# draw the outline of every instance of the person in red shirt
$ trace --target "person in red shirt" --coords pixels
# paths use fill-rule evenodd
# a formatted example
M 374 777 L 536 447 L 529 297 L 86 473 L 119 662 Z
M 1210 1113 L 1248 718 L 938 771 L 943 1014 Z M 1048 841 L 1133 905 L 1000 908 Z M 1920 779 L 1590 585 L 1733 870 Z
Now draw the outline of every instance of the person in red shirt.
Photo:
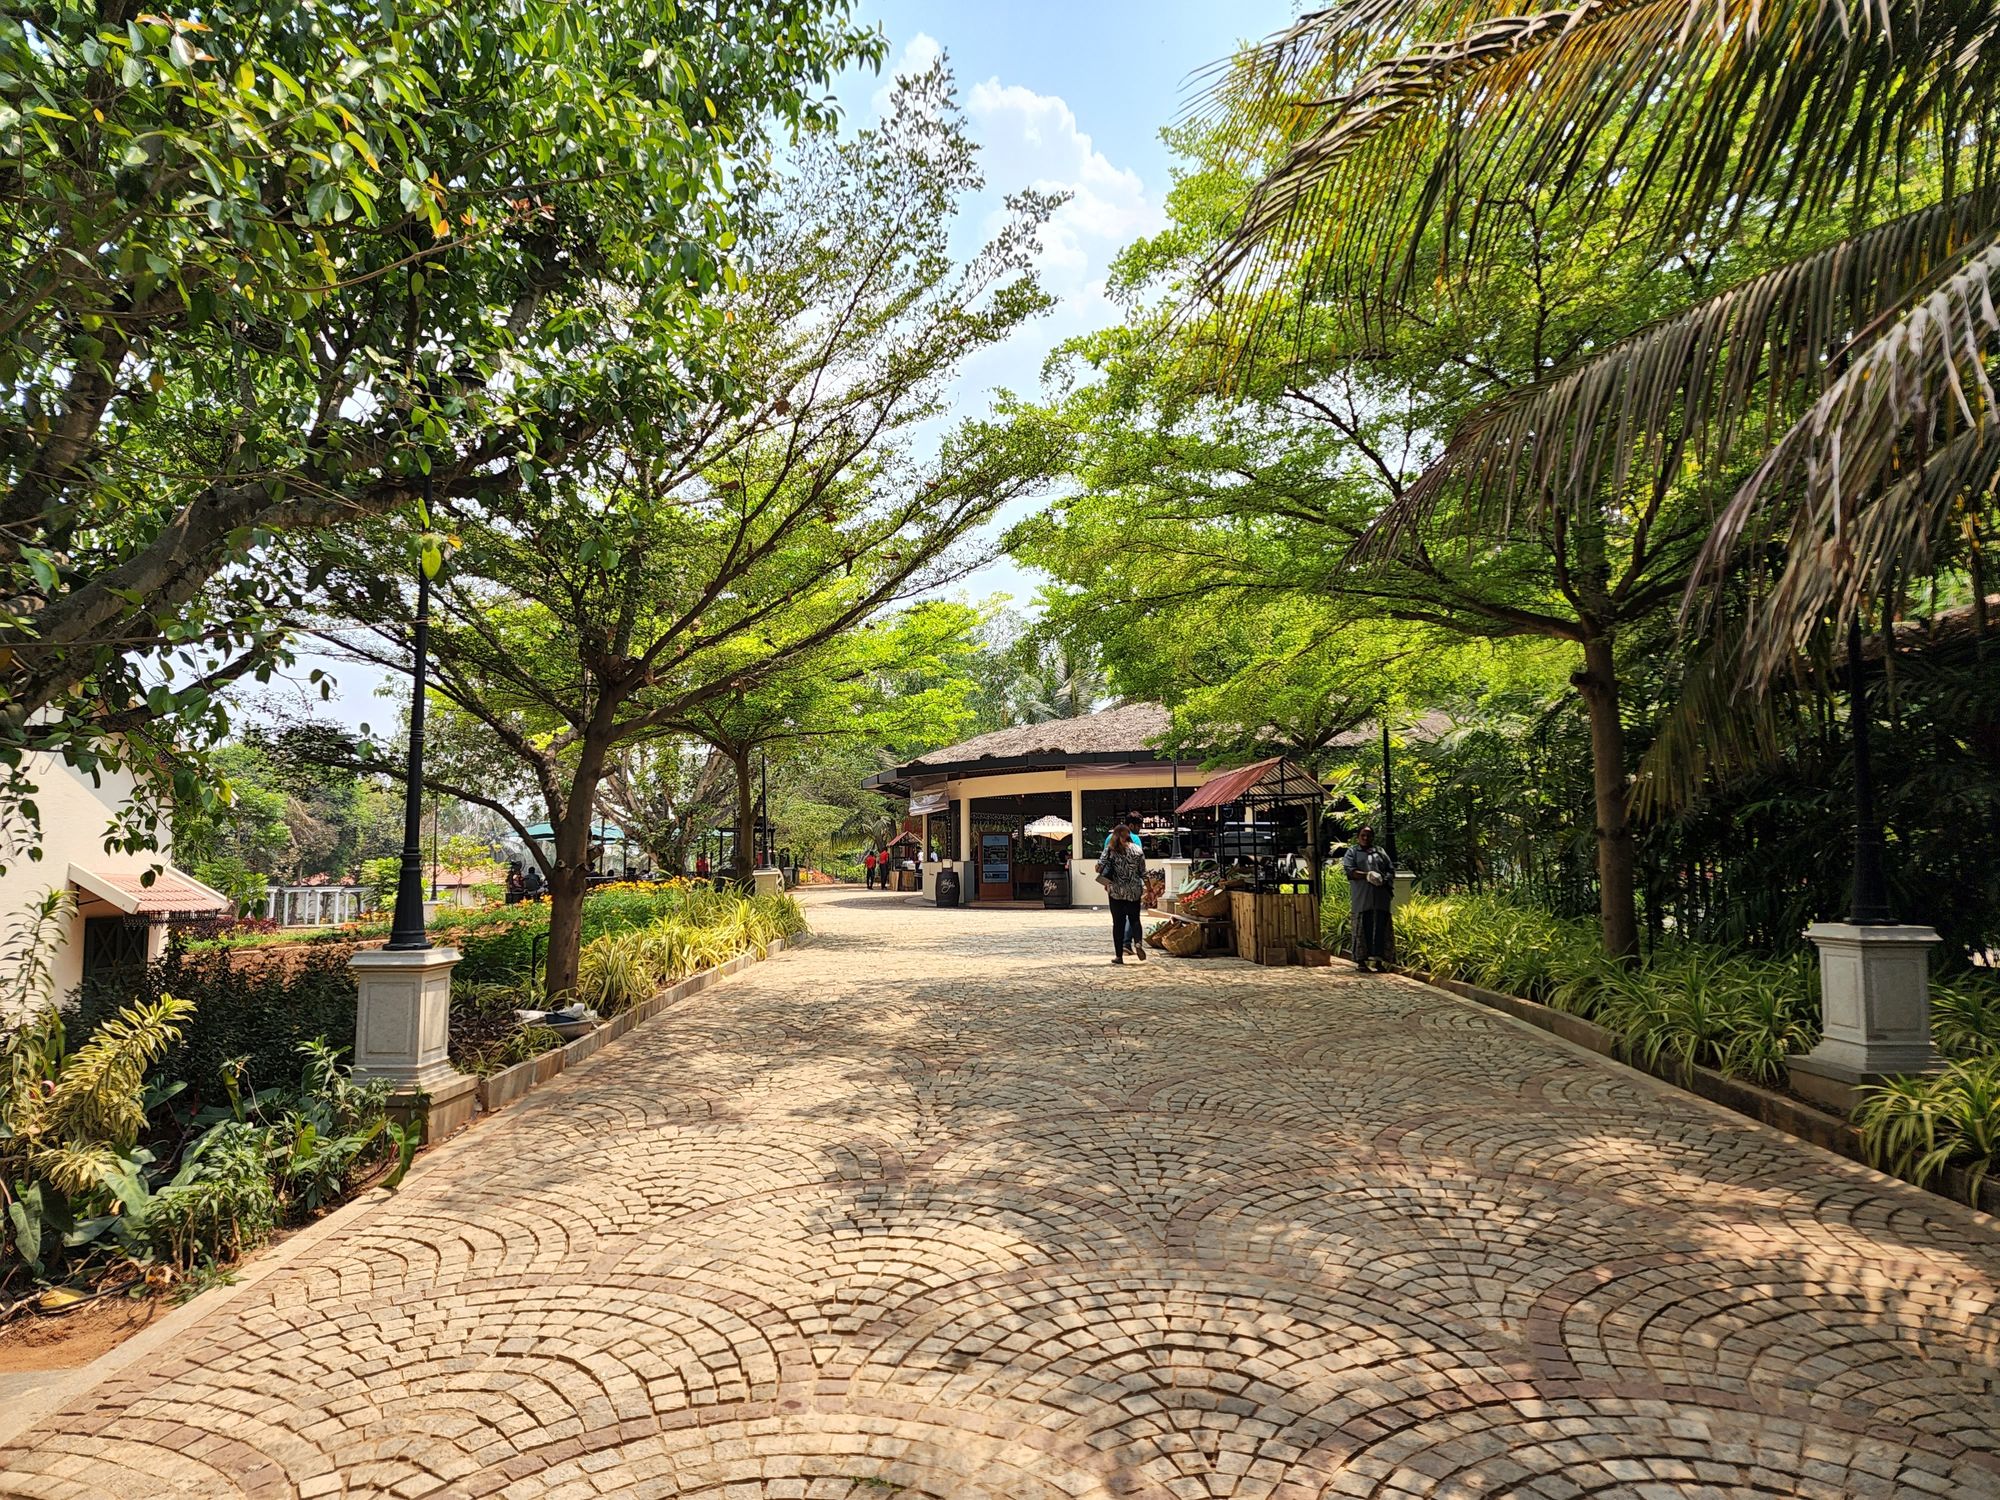
M 864 856 L 865 879 L 867 888 L 874 889 L 875 879 L 878 860 L 876 853 L 870 849 Z

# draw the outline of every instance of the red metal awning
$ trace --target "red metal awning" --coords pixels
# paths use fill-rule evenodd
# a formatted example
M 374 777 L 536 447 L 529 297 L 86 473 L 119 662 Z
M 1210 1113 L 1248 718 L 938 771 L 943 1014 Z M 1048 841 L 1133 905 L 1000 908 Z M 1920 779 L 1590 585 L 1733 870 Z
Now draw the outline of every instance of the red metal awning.
M 1324 788 L 1304 769 L 1281 756 L 1267 759 L 1214 777 L 1195 790 L 1176 810 L 1180 814 L 1247 801 L 1261 805 L 1310 804 L 1324 800 Z
M 1239 769 L 1223 773 L 1207 781 L 1182 802 L 1176 812 L 1183 813 L 1237 802 L 1273 768 L 1280 764 L 1282 757 L 1275 757 Z
M 68 866 L 68 881 L 88 898 L 100 900 L 126 915 L 154 915 L 229 911 L 232 905 L 228 898 L 173 866 L 157 870 L 148 884 L 140 871 L 98 871 L 73 863 Z

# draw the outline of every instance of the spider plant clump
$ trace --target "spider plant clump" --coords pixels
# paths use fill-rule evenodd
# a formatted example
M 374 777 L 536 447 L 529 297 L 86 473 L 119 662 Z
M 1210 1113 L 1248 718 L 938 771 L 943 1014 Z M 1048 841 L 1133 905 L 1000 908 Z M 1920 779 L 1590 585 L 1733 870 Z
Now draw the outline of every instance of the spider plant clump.
M 604 933 L 585 945 L 581 957 L 576 999 L 606 1015 L 617 1015 L 683 978 L 747 952 L 763 953 L 774 940 L 805 931 L 805 921 L 796 901 L 788 895 L 749 897 L 702 888 L 690 888 L 683 893 L 678 910 L 642 926 Z
M 2000 1056 L 1990 1055 L 1956 1061 L 1936 1077 L 1895 1079 L 1866 1089 L 1853 1115 L 1871 1162 L 1882 1169 L 1923 1186 L 1951 1168 L 1963 1171 L 1966 1200 L 1977 1205 L 1980 1187 L 2000 1156 Z

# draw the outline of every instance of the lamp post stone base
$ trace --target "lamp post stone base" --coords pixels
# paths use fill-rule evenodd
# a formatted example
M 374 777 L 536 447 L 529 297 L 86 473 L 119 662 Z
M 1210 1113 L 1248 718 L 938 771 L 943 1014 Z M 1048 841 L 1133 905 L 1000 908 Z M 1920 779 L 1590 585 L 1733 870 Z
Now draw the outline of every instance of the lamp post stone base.
M 358 991 L 354 1077 L 361 1083 L 385 1080 L 391 1084 L 390 1113 L 399 1123 L 420 1122 L 425 1143 L 443 1139 L 470 1122 L 476 1097 L 476 1079 L 458 1072 L 449 1061 L 450 977 L 461 955 L 452 947 L 397 951 L 385 949 L 357 951 L 350 960 Z
M 1818 923 L 1806 930 L 1821 952 L 1823 1041 L 1810 1053 L 1787 1060 L 1793 1089 L 1813 1101 L 1845 1112 L 1854 1105 L 1860 1087 L 1894 1077 L 1934 1072 L 1944 1065 L 1931 1041 L 1928 987 L 1929 950 L 1939 939 L 1931 927 L 1910 924 Z

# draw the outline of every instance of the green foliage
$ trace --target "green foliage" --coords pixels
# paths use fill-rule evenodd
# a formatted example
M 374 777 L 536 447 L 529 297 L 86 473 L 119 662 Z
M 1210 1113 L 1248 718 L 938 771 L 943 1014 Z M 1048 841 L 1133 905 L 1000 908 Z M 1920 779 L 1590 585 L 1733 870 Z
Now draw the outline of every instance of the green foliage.
M 762 952 L 775 939 L 803 932 L 806 924 L 796 901 L 789 895 L 747 897 L 696 887 L 687 889 L 678 911 L 644 926 L 609 932 L 584 945 L 576 998 L 606 1015 L 617 1014 L 646 999 L 665 986 L 745 952 Z
M 1490 896 L 1418 897 L 1400 904 L 1394 916 L 1399 956 L 1409 967 L 1535 1000 L 1585 1017 L 1615 1033 L 1629 1056 L 1650 1066 L 1674 1070 L 1700 1066 L 1765 1083 L 1782 1082 L 1785 1057 L 1812 1049 L 1819 1037 L 1817 969 L 1804 955 L 1771 961 L 1685 941 L 1658 946 L 1642 963 L 1621 963 L 1604 957 L 1591 924 Z M 1329 901 L 1328 944 L 1343 941 L 1345 914 Z
M 239 1063 L 253 1080 L 292 1076 L 300 1047 L 319 1037 L 352 1039 L 356 998 L 346 945 L 304 944 L 273 959 L 239 964 L 222 948 L 193 953 L 171 945 L 161 960 L 149 965 L 134 989 L 117 982 L 85 985 L 80 993 L 74 1023 L 79 1035 L 89 1036 L 114 1020 L 127 1005 L 171 994 L 186 997 L 194 1010 L 161 1060 L 167 1075 L 185 1080 L 197 1096 L 211 1100 L 219 1090 L 225 1064 Z
M 1980 1185 L 2000 1159 L 2000 1057 L 1995 1057 L 1989 1036 L 1984 1055 L 1955 1062 L 1934 1078 L 1905 1078 L 1866 1088 L 1853 1116 L 1871 1160 L 1886 1170 L 1923 1185 L 1951 1167 L 1964 1171 L 1968 1200 L 1976 1204 Z
M 1940 1051 L 1953 1058 L 1974 1059 L 2000 1057 L 2000 985 L 1991 974 L 1962 971 L 1947 979 L 1933 978 L 1930 999 L 1933 1038 Z
M 489 805 L 487 761 L 510 760 L 552 826 L 550 972 L 555 990 L 574 987 L 580 945 L 576 923 L 600 785 L 612 755 L 648 740 L 711 733 L 743 746 L 739 709 L 772 726 L 771 698 L 823 698 L 825 686 L 873 669 L 872 644 L 898 606 L 959 576 L 961 542 L 1008 503 L 1037 493 L 1053 472 L 1042 431 L 983 420 L 934 425 L 965 364 L 1052 306 L 1035 277 L 1038 237 L 1057 200 L 1031 189 L 1013 195 L 986 242 L 967 257 L 954 252 L 960 205 L 982 185 L 976 150 L 942 64 L 894 80 L 883 117 L 845 137 L 820 134 L 791 155 L 742 240 L 754 276 L 727 276 L 711 304 L 723 318 L 707 348 L 729 375 L 663 421 L 661 393 L 644 390 L 607 413 L 595 461 L 518 484 L 482 481 L 452 503 L 453 553 L 432 594 L 436 694 L 487 731 L 462 780 L 438 768 L 431 787 Z M 413 603 L 403 530 L 364 524 L 321 539 L 328 602 L 371 628 L 350 649 L 400 667 Z M 661 357 L 623 372 L 626 385 L 674 385 L 680 359 Z M 578 328 L 615 328 L 594 306 Z M 371 767 L 387 764 L 378 746 L 353 751 Z
M 393 911 L 399 885 L 401 865 L 401 855 L 374 857 L 362 862 L 360 870 L 360 882 L 363 887 L 373 892 L 373 908 L 379 911 Z
M 179 1272 L 235 1258 L 274 1230 L 339 1199 L 383 1131 L 387 1085 L 357 1086 L 332 1049 L 316 1039 L 294 1049 L 304 1062 L 296 1089 L 248 1090 L 242 1059 L 228 1059 L 219 1078 L 228 1107 L 195 1112 L 178 1132 L 159 1117 L 181 1086 L 152 1083 L 147 1075 L 173 1049 L 195 1012 L 187 1000 L 165 996 L 135 1003 L 99 1021 L 84 1044 L 70 1051 L 58 1013 L 52 1008 L 8 1037 L 5 1053 L 6 1092 L 0 1096 L 0 1202 L 5 1208 L 4 1238 L 0 1238 L 0 1286 L 23 1274 L 40 1279 L 97 1276 L 117 1264 L 157 1261 Z
M 232 1260 L 264 1241 L 280 1222 L 279 1206 L 267 1160 L 266 1130 L 232 1119 L 216 1125 L 189 1148 L 176 1179 L 155 1193 L 146 1217 L 146 1236 L 154 1257 L 184 1272 L 200 1263 Z
M 692 404 L 742 395 L 712 346 L 724 325 L 718 293 L 745 283 L 731 252 L 770 186 L 777 149 L 832 122 L 828 85 L 848 64 L 881 60 L 881 34 L 850 26 L 844 0 L 797 0 L 720 10 L 655 0 L 474 0 L 448 7 L 204 3 L 196 19 L 54 0 L 0 11 L 0 155 L 11 175 L 0 213 L 0 484 L 9 525 L 0 631 L 9 666 L 0 746 L 66 749 L 83 761 L 153 763 L 225 728 L 227 684 L 284 661 L 291 612 L 317 581 L 294 543 L 317 528 L 406 505 L 427 470 L 441 496 L 517 488 L 561 467 L 616 414 L 671 428 Z M 183 763 L 178 790 L 199 801 L 202 776 Z M 153 836 L 140 808 L 130 837 Z
M 237 913 L 244 915 L 254 914 L 265 898 L 268 878 L 253 869 L 241 858 L 231 856 L 197 861 L 192 868 L 196 878 L 231 901 Z

